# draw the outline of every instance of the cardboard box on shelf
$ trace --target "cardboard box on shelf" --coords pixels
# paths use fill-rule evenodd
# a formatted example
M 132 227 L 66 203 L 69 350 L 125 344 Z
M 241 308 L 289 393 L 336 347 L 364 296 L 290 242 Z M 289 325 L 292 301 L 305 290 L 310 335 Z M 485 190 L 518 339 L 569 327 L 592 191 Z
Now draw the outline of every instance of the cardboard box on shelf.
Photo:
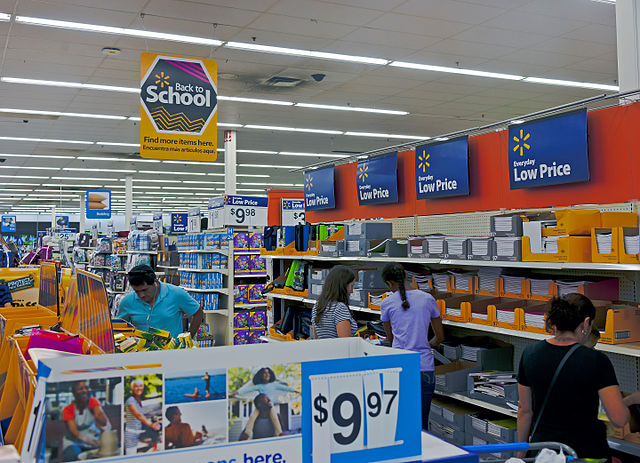
M 522 236 L 522 261 L 529 262 L 591 262 L 591 236 L 558 236 L 556 244 L 557 248 L 557 252 L 535 252 L 529 236 Z M 543 251 L 539 247 L 538 250 Z
M 619 227 L 614 227 L 612 228 L 592 228 L 591 233 L 591 248 L 592 262 L 603 263 L 619 263 L 619 240 L 618 236 L 619 232 Z
M 467 390 L 467 378 L 469 373 L 476 372 L 480 372 L 480 367 L 476 364 L 457 360 L 447 364 L 439 365 L 435 367 L 436 385 L 436 390 L 448 393 L 463 392 Z
M 353 240 L 362 239 L 366 241 L 370 240 L 392 238 L 392 223 L 388 222 L 352 222 L 345 225 L 346 230 L 345 235 L 345 240 Z
M 620 227 L 618 234 L 618 245 L 619 263 L 634 264 L 640 263 L 640 231 L 639 227 L 636 226 L 632 227 Z

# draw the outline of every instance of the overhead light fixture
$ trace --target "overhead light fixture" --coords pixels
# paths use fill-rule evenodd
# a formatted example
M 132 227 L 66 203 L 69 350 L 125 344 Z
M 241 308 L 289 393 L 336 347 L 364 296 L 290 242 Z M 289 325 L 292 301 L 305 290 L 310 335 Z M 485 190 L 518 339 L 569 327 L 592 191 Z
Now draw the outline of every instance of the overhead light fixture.
M 80 168 L 69 167 L 65 168 L 62 168 L 63 171 L 79 171 L 102 172 L 106 172 L 129 173 L 134 173 L 138 172 L 136 170 L 120 169 L 115 169 L 93 168 L 88 168 L 84 167 Z
M 191 184 L 216 184 L 223 185 L 226 183 L 223 181 L 214 181 L 202 180 L 204 181 L 196 180 L 198 181 L 190 180 L 183 180 L 182 183 Z
M 367 137 L 393 138 L 404 139 L 427 140 L 431 137 L 418 136 L 408 135 L 390 134 L 380 133 L 358 132 L 345 132 L 344 135 L 352 136 Z
M 58 159 L 64 159 L 73 160 L 77 158 L 74 156 L 51 155 L 28 154 L 18 154 L 0 153 L 0 157 L 7 157 L 30 158 L 35 158 Z
M 467 69 L 422 64 L 397 61 L 394 61 L 389 64 L 390 66 L 406 68 L 420 70 L 438 72 L 449 73 L 491 78 L 511 80 L 521 80 L 525 77 L 523 76 L 490 72 Z
M 91 145 L 95 143 L 91 141 L 72 140 L 52 139 L 37 138 L 19 137 L 14 137 L 0 136 L 0 140 L 17 141 L 37 142 L 50 143 L 59 143 L 78 144 L 82 144 Z
M 280 131 L 301 132 L 308 133 L 331 134 L 343 134 L 342 131 L 333 130 L 317 129 L 299 128 L 261 125 L 248 124 L 243 127 L 250 129 L 269 130 Z
M 134 183 L 135 182 L 139 182 L 164 183 L 182 183 L 182 181 L 180 180 L 169 180 L 149 179 L 137 178 L 133 178 Z M 162 172 L 148 171 L 146 173 L 152 172 L 153 173 L 160 173 Z M 143 173 L 143 171 L 139 171 L 139 173 Z
M 20 189 L 4 188 L 0 188 L 0 192 L 26 192 L 37 191 L 39 190 L 25 189 Z
M 521 124 L 525 122 L 524 120 L 519 120 L 518 119 L 510 121 L 511 124 Z
M 11 183 L 5 183 L 4 186 L 39 186 L 42 184 L 38 183 L 21 183 L 13 182 Z
M 262 99 L 239 97 L 235 97 L 223 96 L 219 95 L 217 98 L 221 101 L 230 101 L 248 103 L 265 104 L 276 105 L 289 106 L 293 106 L 294 104 L 293 102 L 278 100 Z
M 26 176 L 16 175 L 12 175 L 9 177 L 5 177 L 7 178 L 16 179 L 14 178 L 27 179 L 47 179 L 52 178 L 54 177 L 42 176 Z M 4 177 L 0 175 L 0 179 Z
M 111 146 L 116 146 L 135 147 L 140 147 L 139 143 L 130 143 L 110 142 L 105 142 L 99 141 L 101 142 L 96 142 L 94 143 L 98 145 Z
M 207 161 L 188 161 L 166 160 L 162 160 L 162 163 L 181 164 L 195 165 L 206 166 L 224 166 L 224 163 Z
M 279 183 L 246 183 L 242 182 L 244 183 L 239 183 L 239 185 L 252 186 L 263 186 L 261 185 L 268 186 L 278 186 L 297 187 L 302 187 L 303 185 L 304 184 L 299 184 Z
M 160 160 L 152 159 L 131 159 L 112 157 L 98 157 L 84 156 L 80 156 L 75 159 L 81 160 L 102 161 L 108 161 L 135 162 L 158 163 L 162 162 Z
M 188 187 L 189 191 L 193 190 L 204 191 L 209 191 L 213 190 L 213 188 L 199 187 L 190 187 L 192 186 Z M 178 190 L 184 190 L 185 188 L 186 187 L 171 186 L 167 186 L 163 188 L 165 189 Z M 223 183 L 225 182 L 220 182 Z
M 96 114 L 76 113 L 72 113 L 53 111 L 36 110 L 32 110 L 9 108 L 0 108 L 0 113 L 30 114 L 34 115 L 57 116 L 84 118 L 106 119 L 115 120 L 125 120 L 128 119 L 124 116 L 110 115 Z
M 270 168 L 291 169 L 295 169 L 302 168 L 302 166 L 294 166 L 272 165 L 250 164 L 238 164 L 239 167 L 243 167 L 262 168 Z M 240 176 L 242 175 L 237 175 Z M 267 176 L 269 175 L 264 175 Z
M 58 171 L 62 169 L 59 167 L 47 167 L 17 166 L 7 166 L 1 165 L 0 168 L 5 169 L 20 169 L 41 170 L 45 170 Z M 24 178 L 26 177 L 21 177 Z
M 235 191 L 242 192 L 263 192 L 267 189 L 266 188 L 258 189 L 251 189 L 239 188 Z
M 384 65 L 389 63 L 389 60 L 383 59 L 324 52 L 300 49 L 282 47 L 239 42 L 226 42 L 225 47 L 230 48 L 267 53 L 289 55 L 332 60 L 378 65 Z
M 177 175 L 175 176 L 182 175 L 195 175 L 202 176 L 206 175 L 206 173 L 198 172 L 176 172 L 154 171 L 143 171 L 141 170 L 137 172 L 139 173 L 154 174 L 154 175 L 158 174 Z
M 65 187 L 72 187 L 85 188 L 89 185 L 83 184 L 71 184 L 51 183 L 44 183 L 40 186 L 45 187 L 51 187 L 56 188 Z M 92 188 L 99 186 L 103 186 L 101 185 L 90 185 L 91 189 Z
M 88 177 L 84 178 L 78 177 L 70 177 L 66 176 L 68 177 L 49 177 L 53 180 L 68 180 L 73 181 L 80 180 L 92 182 L 101 181 L 113 181 L 118 179 L 110 178 Z M 86 170 L 84 169 L 78 169 L 81 170 Z
M 278 154 L 278 152 L 277 151 L 257 150 L 241 150 L 239 149 L 235 151 L 238 153 L 244 153 L 263 154 Z
M 16 16 L 15 21 L 19 23 L 41 26 L 102 33 L 144 38 L 196 44 L 210 46 L 220 46 L 223 42 L 219 40 L 202 37 L 165 33 L 134 29 L 106 26 L 74 22 L 23 16 Z
M 377 113 L 391 115 L 407 115 L 410 113 L 405 111 L 391 110 L 378 109 L 372 108 L 367 108 L 346 106 L 328 105 L 320 104 L 300 103 L 296 103 L 295 106 L 300 107 L 316 109 L 347 111 Z
M 10 21 L 11 17 L 11 15 L 6 13 L 0 13 L 0 21 Z
M 525 77 L 524 82 L 563 86 L 594 89 L 600 90 L 613 91 L 619 91 L 619 86 L 585 82 L 580 82 L 563 80 L 542 78 L 536 77 Z
M 140 117 L 130 116 L 126 119 L 134 121 L 141 121 L 141 118 Z
M 438 137 L 433 140 L 437 141 L 448 141 L 449 139 L 449 137 Z
M 338 158 L 342 158 L 346 156 L 347 155 L 332 154 L 312 153 L 290 152 L 279 152 L 279 155 L 290 156 L 313 157 L 319 157 Z
M 140 89 L 133 87 L 126 87 L 98 84 L 94 84 L 74 82 L 55 81 L 35 79 L 10 77 L 0 77 L 0 81 L 10 83 L 25 84 L 60 87 L 74 88 L 121 92 L 132 93 L 140 93 Z
M 232 123 L 224 123 L 218 122 L 217 125 L 219 127 L 238 128 L 244 127 L 243 126 L 242 124 Z

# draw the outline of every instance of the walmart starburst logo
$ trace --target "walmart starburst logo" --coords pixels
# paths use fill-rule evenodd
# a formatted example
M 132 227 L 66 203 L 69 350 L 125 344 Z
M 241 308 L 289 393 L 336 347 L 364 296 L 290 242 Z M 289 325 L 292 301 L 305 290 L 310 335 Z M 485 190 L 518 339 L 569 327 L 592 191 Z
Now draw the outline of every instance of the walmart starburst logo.
M 155 74 L 156 79 L 155 84 L 160 84 L 161 88 L 164 88 L 165 85 L 169 87 L 169 83 L 168 80 L 170 77 L 169 75 L 165 75 L 163 71 L 159 74 L 161 75 Z
M 425 173 L 427 167 L 430 167 L 430 163 L 428 161 L 429 157 L 430 159 L 430 154 L 427 154 L 425 149 L 418 157 L 419 164 L 418 165 L 418 169 L 422 170 L 423 173 Z
M 291 202 L 289 201 L 284 201 L 283 203 L 283 207 L 286 209 L 291 208 Z
M 182 223 L 182 215 L 175 215 L 174 218 L 174 223 L 178 224 Z
M 309 175 L 305 177 L 305 188 L 310 191 L 313 187 L 313 182 L 312 184 L 313 178 L 311 175 Z
M 363 182 L 369 177 L 368 170 L 369 168 L 368 163 L 367 165 L 363 165 L 358 168 L 358 177 L 362 183 Z
M 529 133 L 524 134 L 524 130 L 520 129 L 519 133 L 520 137 L 514 136 L 513 139 L 516 143 L 513 149 L 514 152 L 517 152 L 519 149 L 519 156 L 523 156 L 525 150 L 530 150 L 530 144 L 525 143 L 530 137 Z

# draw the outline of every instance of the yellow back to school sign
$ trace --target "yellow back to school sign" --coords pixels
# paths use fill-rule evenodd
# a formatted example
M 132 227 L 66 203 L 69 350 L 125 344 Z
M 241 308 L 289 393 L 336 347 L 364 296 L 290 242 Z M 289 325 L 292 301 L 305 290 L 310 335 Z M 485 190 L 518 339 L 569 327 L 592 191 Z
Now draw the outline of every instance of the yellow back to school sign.
M 142 53 L 141 57 L 140 130 L 140 153 L 143 158 L 207 161 L 215 161 L 217 156 L 217 63 L 213 60 L 181 57 L 151 53 Z

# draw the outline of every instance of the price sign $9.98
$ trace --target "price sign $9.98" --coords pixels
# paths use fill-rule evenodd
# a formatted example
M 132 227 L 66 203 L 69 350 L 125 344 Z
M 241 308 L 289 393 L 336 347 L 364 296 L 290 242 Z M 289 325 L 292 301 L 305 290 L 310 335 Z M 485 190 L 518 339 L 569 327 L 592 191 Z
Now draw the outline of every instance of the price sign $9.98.
M 331 454 L 341 453 L 400 444 L 395 439 L 398 417 L 399 391 L 399 368 L 311 376 L 312 438 L 312 458 L 314 462 L 329 462 Z

